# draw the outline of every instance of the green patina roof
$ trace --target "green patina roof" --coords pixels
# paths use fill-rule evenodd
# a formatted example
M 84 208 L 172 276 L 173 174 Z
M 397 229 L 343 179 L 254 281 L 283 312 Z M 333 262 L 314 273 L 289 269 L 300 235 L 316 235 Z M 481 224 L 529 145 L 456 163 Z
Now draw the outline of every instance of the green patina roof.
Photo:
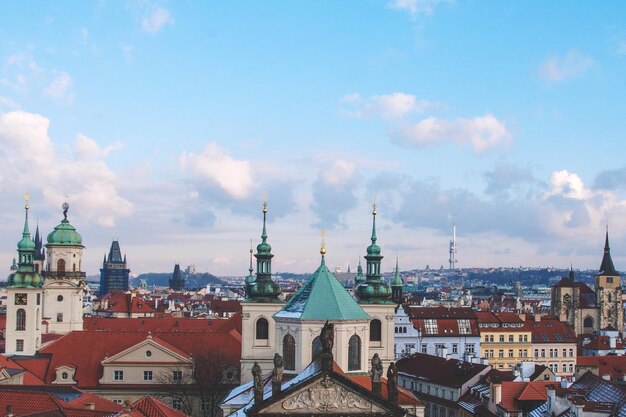
M 53 231 L 47 236 L 47 243 L 50 245 L 75 246 L 79 245 L 82 246 L 82 237 L 77 233 L 75 228 L 71 225 L 67 219 L 63 219 L 59 225 L 55 227 Z
M 290 299 L 280 311 L 273 316 L 276 318 L 295 318 L 303 320 L 329 320 L 334 321 L 371 319 L 325 265 L 324 257 L 322 257 L 321 265 L 312 275 L 302 288 Z

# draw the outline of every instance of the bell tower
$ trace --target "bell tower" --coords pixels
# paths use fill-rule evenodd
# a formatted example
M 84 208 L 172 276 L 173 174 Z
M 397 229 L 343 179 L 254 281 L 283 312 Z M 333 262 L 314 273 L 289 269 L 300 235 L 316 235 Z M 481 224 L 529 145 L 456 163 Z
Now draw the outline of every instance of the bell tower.
M 47 258 L 46 269 L 43 273 L 44 279 L 44 318 L 48 323 L 48 333 L 64 334 L 74 330 L 83 330 L 83 299 L 85 284 L 85 274 L 82 270 L 82 256 L 84 248 L 81 235 L 77 233 L 75 227 L 71 225 L 68 219 L 69 204 L 66 202 L 62 204 L 63 219 L 47 237 Z
M 621 284 L 621 277 L 615 268 L 611 257 L 609 244 L 608 225 L 607 227 L 605 241 L 604 253 L 600 268 L 598 272 L 595 276 L 595 288 L 597 299 L 597 304 L 599 308 L 599 330 L 611 326 L 618 331 L 622 331 L 623 325 L 622 291 Z
M 35 257 L 35 243 L 31 238 L 28 222 L 28 195 L 26 195 L 25 220 L 22 238 L 17 244 L 19 259 L 17 269 L 8 277 L 7 300 L 7 316 L 5 337 L 6 341 L 5 354 L 10 355 L 22 355 L 33 356 L 41 345 L 41 332 L 42 287 L 43 279 L 40 274 L 36 272 L 34 267 Z

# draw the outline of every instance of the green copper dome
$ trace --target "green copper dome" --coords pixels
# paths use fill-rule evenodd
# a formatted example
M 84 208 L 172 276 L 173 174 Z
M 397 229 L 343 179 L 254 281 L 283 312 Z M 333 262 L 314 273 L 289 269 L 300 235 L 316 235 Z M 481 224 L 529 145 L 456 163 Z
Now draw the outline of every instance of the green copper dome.
M 82 246 L 82 239 L 81 235 L 77 233 L 75 228 L 71 225 L 67 219 L 67 212 L 69 205 L 65 202 L 63 206 L 64 212 L 64 218 L 59 225 L 55 227 L 53 231 L 47 236 L 47 241 L 48 245 L 63 246 Z

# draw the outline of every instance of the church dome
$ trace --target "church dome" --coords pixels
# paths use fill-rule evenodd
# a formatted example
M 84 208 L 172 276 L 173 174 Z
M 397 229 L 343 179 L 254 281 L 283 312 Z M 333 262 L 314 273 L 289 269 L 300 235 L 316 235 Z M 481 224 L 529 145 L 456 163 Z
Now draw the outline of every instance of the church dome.
M 50 245 L 73 246 L 82 245 L 82 239 L 81 235 L 77 233 L 75 228 L 74 228 L 65 217 L 61 222 L 47 237 L 47 243 Z
M 36 288 L 41 287 L 43 283 L 43 279 L 41 275 L 33 271 L 17 271 L 8 276 L 7 282 L 9 288 Z
M 29 237 L 31 236 L 24 236 L 18 243 L 17 245 L 18 251 L 22 251 L 26 250 L 29 251 L 34 251 L 35 249 L 35 242 Z

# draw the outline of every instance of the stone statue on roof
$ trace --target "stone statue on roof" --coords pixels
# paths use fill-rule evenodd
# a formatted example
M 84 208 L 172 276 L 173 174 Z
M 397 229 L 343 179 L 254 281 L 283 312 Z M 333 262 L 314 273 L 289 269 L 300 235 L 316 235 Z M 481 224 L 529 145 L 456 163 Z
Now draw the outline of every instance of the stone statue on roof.
M 284 369 L 285 363 L 283 358 L 279 353 L 275 353 L 273 361 L 274 364 L 272 381 L 280 383 L 282 381 L 282 377 Z
M 322 353 L 332 354 L 332 351 L 334 343 L 334 325 L 327 320 L 322 329 L 320 337 L 322 346 Z
M 387 373 L 387 381 L 388 399 L 390 402 L 397 403 L 398 397 L 398 384 L 397 386 L 398 371 L 395 362 L 390 362 Z
M 252 368 L 254 396 L 256 401 L 262 400 L 263 396 L 263 390 L 264 392 L 263 384 L 262 369 L 256 361 Z
M 375 353 L 371 361 L 371 370 L 370 374 L 372 382 L 373 383 L 380 383 L 382 379 L 383 371 L 383 367 L 382 362 L 378 354 L 379 353 Z

